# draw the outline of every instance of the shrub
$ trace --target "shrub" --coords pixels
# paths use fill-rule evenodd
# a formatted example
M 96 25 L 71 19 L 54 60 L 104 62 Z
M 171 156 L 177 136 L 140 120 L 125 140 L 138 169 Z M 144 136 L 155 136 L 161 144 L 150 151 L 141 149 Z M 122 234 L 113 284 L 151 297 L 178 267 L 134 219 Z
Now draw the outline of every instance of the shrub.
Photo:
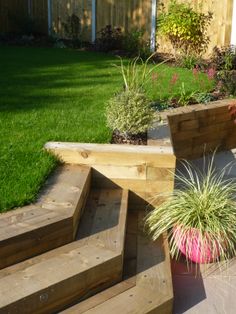
M 176 51 L 180 51 L 182 55 L 200 55 L 205 52 L 208 46 L 209 42 L 209 36 L 207 36 L 207 29 L 210 24 L 212 17 L 212 13 L 205 14 L 196 12 L 187 4 L 179 3 L 178 4 L 176 0 L 172 0 L 169 7 L 167 13 L 164 8 L 159 17 L 157 25 L 159 33 L 164 36 L 169 40 Z
M 123 47 L 124 49 L 130 57 L 135 56 L 139 56 L 143 59 L 144 59 L 148 58 L 151 54 L 150 49 L 150 42 L 144 39 L 144 30 L 134 29 L 133 30 L 129 32 L 124 36 L 123 43 Z
M 231 163 L 223 169 L 217 171 L 214 167 L 214 155 L 203 171 L 198 170 L 188 162 L 184 162 L 186 174 L 182 173 L 176 174 L 176 181 L 180 184 L 180 188 L 176 189 L 171 195 L 166 195 L 166 200 L 162 203 L 149 214 L 147 218 L 147 226 L 155 241 L 163 232 L 168 232 L 169 236 L 170 250 L 172 256 L 178 258 L 180 253 L 179 248 L 179 244 L 185 245 L 186 251 L 186 257 L 191 260 L 194 252 L 192 244 L 196 235 L 199 235 L 199 241 L 194 244 L 198 245 L 202 256 L 198 256 L 199 260 L 204 260 L 207 256 L 204 255 L 208 253 L 200 250 L 206 247 L 210 246 L 215 256 L 219 255 L 219 259 L 227 259 L 236 253 L 235 247 L 236 239 L 236 231 L 235 227 L 236 221 L 236 205 L 235 201 L 236 185 L 235 181 L 229 179 L 225 179 L 226 170 L 230 170 Z M 178 234 L 175 232 L 178 227 Z
M 68 16 L 66 22 L 63 22 L 62 25 L 65 33 L 66 39 L 68 39 L 72 41 L 72 43 L 71 41 L 73 47 L 80 47 L 81 45 L 80 37 L 81 33 L 81 21 L 79 17 L 77 15 L 73 14 L 70 16 Z
M 141 133 L 146 132 L 148 128 L 152 125 L 154 118 L 154 111 L 151 107 L 150 102 L 146 97 L 144 93 L 136 90 L 132 90 L 127 89 L 119 93 L 112 98 L 108 103 L 106 109 L 107 124 L 112 130 L 116 130 L 122 135 L 126 138 L 128 138 L 132 135 L 135 135 Z
M 221 82 L 222 83 L 222 87 L 223 91 L 230 95 L 235 96 L 236 96 L 236 70 L 228 71 L 224 70 L 226 71 L 220 71 L 218 74 L 218 78 Z
M 123 41 L 123 35 L 122 31 L 120 27 L 114 27 L 114 29 L 111 25 L 107 25 L 105 28 L 101 29 L 102 30 L 98 33 L 98 37 L 95 42 L 95 46 L 98 51 L 107 52 L 114 50 L 117 50 L 122 49 Z
M 218 70 L 228 70 L 226 71 L 232 70 L 236 70 L 236 46 L 232 46 L 226 46 L 221 48 L 215 47 L 214 46 L 213 52 L 211 58 L 211 62 L 215 69 Z

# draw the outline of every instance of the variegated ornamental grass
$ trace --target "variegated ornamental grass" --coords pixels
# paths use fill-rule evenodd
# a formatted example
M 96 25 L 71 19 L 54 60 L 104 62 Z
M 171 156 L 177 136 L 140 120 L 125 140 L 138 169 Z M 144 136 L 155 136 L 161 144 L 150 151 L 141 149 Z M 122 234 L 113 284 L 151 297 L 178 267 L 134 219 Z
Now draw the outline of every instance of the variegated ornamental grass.
M 197 244 L 200 254 L 199 260 L 205 261 L 209 261 L 208 251 L 211 250 L 211 254 L 217 261 L 226 260 L 235 255 L 236 231 L 236 204 L 235 200 L 236 192 L 236 181 L 225 177 L 226 173 L 230 172 L 230 168 L 232 164 L 228 164 L 224 169 L 219 170 L 214 167 L 214 163 L 215 153 L 206 166 L 201 171 L 188 162 L 183 161 L 184 171 L 178 172 L 175 176 L 179 186 L 174 191 L 171 195 L 166 196 L 166 200 L 159 206 L 149 213 L 146 219 L 147 228 L 155 241 L 163 232 L 168 232 L 171 256 L 177 259 L 180 255 L 180 245 L 184 246 L 187 260 L 192 260 L 193 252 Z

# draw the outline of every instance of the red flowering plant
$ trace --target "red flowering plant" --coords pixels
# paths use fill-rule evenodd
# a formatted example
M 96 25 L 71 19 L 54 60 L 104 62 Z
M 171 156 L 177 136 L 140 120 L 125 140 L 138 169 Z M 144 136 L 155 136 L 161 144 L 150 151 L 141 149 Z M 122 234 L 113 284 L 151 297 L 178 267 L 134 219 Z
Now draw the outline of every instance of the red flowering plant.
M 231 116 L 235 124 L 236 124 L 236 102 L 230 105 L 229 106 L 228 108 L 230 116 Z

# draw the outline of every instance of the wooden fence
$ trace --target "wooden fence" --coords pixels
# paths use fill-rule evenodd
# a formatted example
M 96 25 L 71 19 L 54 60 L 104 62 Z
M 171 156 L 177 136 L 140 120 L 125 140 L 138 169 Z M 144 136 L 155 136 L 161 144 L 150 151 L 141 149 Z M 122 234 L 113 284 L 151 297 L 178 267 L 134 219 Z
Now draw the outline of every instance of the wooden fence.
M 17 26 L 16 25 L 16 18 L 27 16 L 28 12 L 28 6 L 26 0 L 7 0 L 9 1 L 4 0 L 0 0 L 0 33 L 6 33 L 15 30 Z
M 51 9 L 52 19 L 52 23 L 51 27 L 53 32 L 63 37 L 64 35 L 63 23 L 66 22 L 67 18 L 73 14 L 77 15 L 80 18 L 81 24 L 82 39 L 90 41 L 91 40 L 92 24 L 92 0 L 86 0 L 88 1 L 80 0 L 69 0 L 65 1 L 51 0 L 52 5 Z
M 119 26 L 125 31 L 131 31 L 135 29 L 144 29 L 150 36 L 151 28 L 151 24 L 152 0 L 137 0 L 133 1 L 129 0 L 119 0 L 121 1 L 113 0 L 97 0 L 97 29 L 98 31 L 105 26 L 111 24 L 109 25 Z
M 213 13 L 213 18 L 208 32 L 210 39 L 210 45 L 209 43 L 207 54 L 211 53 L 212 49 L 216 46 L 220 46 L 229 45 L 231 42 L 232 20 L 233 18 L 233 2 L 236 0 L 196 0 L 194 1 L 190 0 L 178 0 L 184 3 L 188 2 L 193 6 L 195 10 L 205 13 L 209 12 L 209 11 Z M 157 43 L 159 44 L 161 52 L 169 52 L 173 50 L 169 42 L 164 39 L 157 36 Z M 165 7 L 167 7 L 171 0 L 161 0 Z M 159 6 L 157 16 L 160 11 L 160 7 Z
M 119 26 L 125 31 L 130 31 L 136 28 L 146 30 L 146 36 L 150 35 L 151 27 L 151 0 L 138 0 L 134 1 L 128 0 L 96 0 L 96 32 L 98 32 L 107 25 Z M 62 1 L 52 0 L 52 28 L 54 32 L 63 36 L 63 29 L 62 25 L 66 18 L 73 13 L 77 15 L 81 20 L 82 34 L 83 39 L 91 40 L 92 36 L 92 0 L 72 0 Z
M 20 25 L 25 28 L 26 24 L 25 20 L 30 16 L 31 16 L 35 23 L 39 32 L 43 33 L 47 33 L 48 27 L 47 0 L 39 0 L 41 1 L 35 0 L 0 0 L 0 33 L 19 32 Z
M 145 30 L 147 39 L 151 37 L 152 27 L 155 26 L 155 11 L 153 11 L 155 0 L 74 0 L 7 0 L 0 0 L 0 32 L 8 32 L 16 30 L 14 24 L 9 17 L 11 15 L 25 16 L 29 13 L 36 20 L 39 30 L 43 33 L 48 33 L 48 29 L 62 36 L 64 35 L 62 23 L 65 22 L 68 16 L 74 13 L 80 18 L 81 22 L 83 39 L 91 41 L 95 36 L 104 26 L 109 24 L 120 27 L 125 31 L 131 31 L 136 28 Z M 213 19 L 209 31 L 209 35 L 211 40 L 208 51 L 209 53 L 215 45 L 221 46 L 230 44 L 232 27 L 233 5 L 234 0 L 222 0 L 218 1 L 214 0 L 178 0 L 185 2 L 187 1 L 194 5 L 195 9 L 205 12 L 209 11 L 213 11 Z M 165 40 L 157 35 L 157 42 L 159 45 L 159 50 L 163 52 L 171 52 L 171 45 Z M 167 7 L 171 0 L 157 0 L 157 4 L 163 3 Z M 160 11 L 160 4 L 157 8 L 157 17 Z

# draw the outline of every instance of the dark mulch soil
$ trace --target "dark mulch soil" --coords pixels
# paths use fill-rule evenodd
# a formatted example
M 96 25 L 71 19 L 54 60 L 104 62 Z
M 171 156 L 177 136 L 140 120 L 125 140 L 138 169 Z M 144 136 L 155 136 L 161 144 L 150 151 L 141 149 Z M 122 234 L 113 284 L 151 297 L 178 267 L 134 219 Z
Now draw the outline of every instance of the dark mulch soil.
M 124 144 L 141 145 L 147 145 L 147 133 L 142 133 L 135 135 L 131 135 L 128 139 L 123 136 L 123 135 L 118 132 L 114 131 L 112 137 L 111 143 L 114 144 Z

